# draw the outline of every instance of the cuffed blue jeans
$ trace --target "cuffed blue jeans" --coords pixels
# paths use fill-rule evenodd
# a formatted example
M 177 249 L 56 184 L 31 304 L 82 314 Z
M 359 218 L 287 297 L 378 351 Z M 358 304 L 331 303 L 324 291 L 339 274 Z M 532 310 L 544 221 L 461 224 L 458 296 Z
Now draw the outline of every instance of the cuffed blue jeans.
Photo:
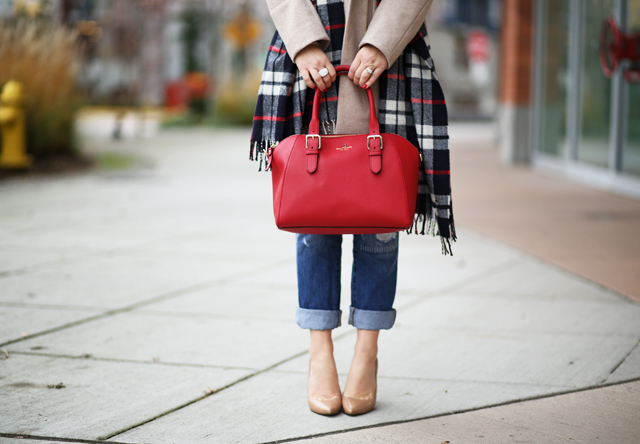
M 354 235 L 353 250 L 353 262 L 351 286 L 351 303 L 348 323 L 360 329 L 372 330 L 389 329 L 394 325 L 396 312 L 392 307 L 396 291 L 399 237 L 397 233 Z M 298 234 L 296 238 L 299 306 L 296 313 L 296 323 L 302 328 L 316 330 L 332 329 L 341 325 L 340 295 L 341 289 L 341 263 L 342 235 L 320 235 Z

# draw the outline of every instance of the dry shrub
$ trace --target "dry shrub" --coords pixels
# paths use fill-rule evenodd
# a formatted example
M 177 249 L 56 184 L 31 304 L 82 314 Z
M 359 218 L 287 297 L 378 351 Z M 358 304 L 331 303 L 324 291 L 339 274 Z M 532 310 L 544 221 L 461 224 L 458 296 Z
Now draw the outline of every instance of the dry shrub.
M 17 80 L 23 84 L 25 96 L 24 103 L 27 119 L 27 151 L 37 159 L 54 155 L 64 155 L 77 154 L 74 136 L 74 119 L 81 103 L 76 90 L 76 77 L 78 66 L 78 50 L 76 34 L 68 29 L 37 20 L 20 19 L 14 22 L 0 24 L 0 86 L 10 80 Z
M 260 83 L 260 79 L 259 75 L 248 76 L 239 83 L 233 82 L 223 86 L 220 90 L 217 98 L 215 118 L 218 124 L 239 125 L 250 125 L 252 124 Z

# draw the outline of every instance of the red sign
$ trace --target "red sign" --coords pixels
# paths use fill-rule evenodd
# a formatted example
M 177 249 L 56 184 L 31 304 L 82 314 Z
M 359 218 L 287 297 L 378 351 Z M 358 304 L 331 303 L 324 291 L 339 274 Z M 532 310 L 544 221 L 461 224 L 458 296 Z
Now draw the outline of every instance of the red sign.
M 613 17 L 604 20 L 601 28 L 599 53 L 601 65 L 603 72 L 607 77 L 611 78 L 622 60 L 627 60 L 631 62 L 630 66 L 624 70 L 624 77 L 627 82 L 634 83 L 640 83 L 640 33 L 628 34 L 621 31 Z
M 483 31 L 477 30 L 472 32 L 468 35 L 467 42 L 467 52 L 469 59 L 473 62 L 488 62 L 490 55 L 490 47 L 491 43 L 488 35 Z

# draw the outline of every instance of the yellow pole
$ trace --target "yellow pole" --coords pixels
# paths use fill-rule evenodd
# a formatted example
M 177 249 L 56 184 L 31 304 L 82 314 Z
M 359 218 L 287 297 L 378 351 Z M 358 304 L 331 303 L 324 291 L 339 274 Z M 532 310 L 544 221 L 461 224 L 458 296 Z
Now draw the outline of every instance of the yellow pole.
M 25 113 L 22 107 L 22 103 L 23 97 L 21 84 L 15 81 L 9 81 L 5 85 L 0 94 L 0 129 L 1 139 L 0 168 L 28 168 L 31 164 L 31 158 L 26 153 L 26 122 Z

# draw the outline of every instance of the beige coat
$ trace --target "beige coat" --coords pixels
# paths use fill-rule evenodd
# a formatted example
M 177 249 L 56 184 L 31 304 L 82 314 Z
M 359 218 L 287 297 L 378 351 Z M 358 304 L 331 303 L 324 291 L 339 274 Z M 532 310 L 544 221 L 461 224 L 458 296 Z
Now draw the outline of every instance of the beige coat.
M 350 65 L 358 51 L 363 45 L 368 44 L 378 48 L 387 58 L 388 66 L 392 65 L 408 44 L 415 36 L 423 23 L 433 0 L 384 0 L 377 9 L 375 0 L 344 0 L 346 25 L 343 43 L 341 64 Z M 325 50 L 329 43 L 329 38 L 313 5 L 310 0 L 267 0 L 272 17 L 290 56 L 294 62 L 297 55 L 303 48 L 315 42 Z M 367 96 L 353 82 L 341 81 L 338 99 L 337 134 L 367 133 L 369 116 Z M 378 81 L 371 87 L 378 107 Z

